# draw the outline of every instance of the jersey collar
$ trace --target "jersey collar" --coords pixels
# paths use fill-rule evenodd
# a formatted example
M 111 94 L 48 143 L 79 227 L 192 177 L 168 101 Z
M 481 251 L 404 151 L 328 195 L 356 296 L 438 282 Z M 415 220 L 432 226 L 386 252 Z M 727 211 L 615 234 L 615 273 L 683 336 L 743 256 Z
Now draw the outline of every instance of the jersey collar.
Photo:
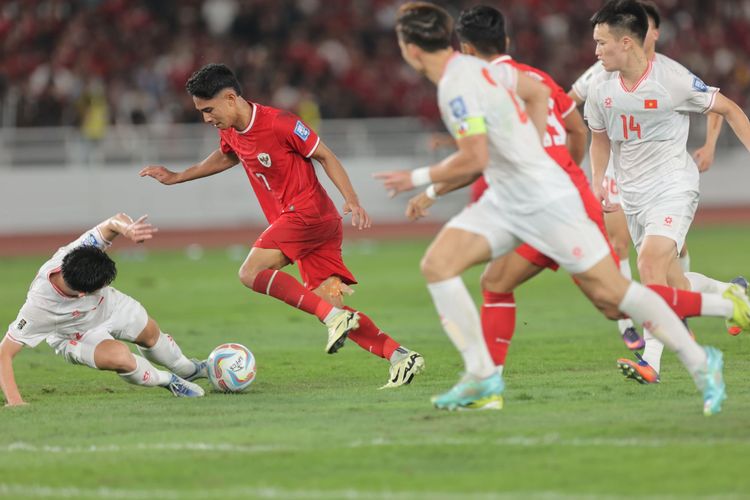
M 442 70 L 440 79 L 442 79 L 446 72 L 447 68 L 453 60 L 457 58 L 460 54 L 460 52 L 456 51 L 454 51 L 452 55 L 449 57 L 444 66 Z
M 622 77 L 622 73 L 619 74 L 619 79 L 621 86 L 625 92 L 630 93 L 634 92 L 647 77 L 650 73 L 653 65 L 653 61 L 649 61 L 646 69 L 643 74 L 631 89 L 627 88 Z
M 244 134 L 248 133 L 251 129 L 254 123 L 255 117 L 256 119 L 257 106 L 256 104 L 248 101 L 252 108 L 252 112 L 251 119 L 247 127 L 243 130 L 238 132 L 240 134 Z

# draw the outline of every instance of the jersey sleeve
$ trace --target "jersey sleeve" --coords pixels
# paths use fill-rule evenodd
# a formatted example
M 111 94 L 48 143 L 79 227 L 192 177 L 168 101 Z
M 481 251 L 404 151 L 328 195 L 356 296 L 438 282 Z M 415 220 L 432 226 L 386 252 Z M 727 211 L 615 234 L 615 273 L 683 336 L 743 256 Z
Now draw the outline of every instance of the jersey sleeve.
M 551 98 L 553 99 L 555 111 L 556 111 L 564 118 L 568 116 L 576 107 L 575 101 L 560 87 L 556 85 L 553 90 Z
M 227 154 L 233 153 L 234 151 L 231 146 L 228 142 L 223 134 L 220 134 L 220 140 L 219 138 L 220 148 L 221 152 L 226 155 Z
M 46 339 L 52 332 L 52 325 L 40 319 L 40 315 L 35 313 L 34 309 L 27 304 L 24 304 L 15 320 L 9 326 L 6 335 L 11 341 L 33 348 Z
M 712 107 L 719 89 L 706 84 L 698 77 L 687 71 L 683 72 L 675 72 L 670 72 L 667 89 L 672 97 L 675 111 L 684 112 L 705 113 L 709 111 Z
M 606 132 L 606 123 L 603 111 L 603 106 L 598 97 L 597 88 L 589 88 L 589 94 L 584 106 L 584 117 L 587 122 L 590 129 L 594 132 Z
M 280 113 L 274 118 L 273 127 L 274 133 L 280 144 L 286 145 L 305 158 L 310 158 L 317 148 L 320 142 L 319 136 L 297 116 L 291 113 Z
M 472 87 L 471 82 L 466 78 L 459 78 L 455 76 L 441 84 L 439 104 L 444 123 L 455 140 L 475 135 L 486 134 L 487 130 L 484 113 L 477 97 L 480 93 Z
M 581 100 L 585 101 L 588 99 L 589 91 L 589 86 L 594 79 L 594 77 L 604 71 L 603 66 L 600 61 L 590 67 L 573 83 L 572 88 Z

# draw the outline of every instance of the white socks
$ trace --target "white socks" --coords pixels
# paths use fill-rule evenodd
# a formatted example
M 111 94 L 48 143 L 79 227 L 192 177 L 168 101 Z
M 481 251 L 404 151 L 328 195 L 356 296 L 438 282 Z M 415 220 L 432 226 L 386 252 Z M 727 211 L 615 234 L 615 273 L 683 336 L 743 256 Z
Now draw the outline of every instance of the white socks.
M 686 273 L 690 271 L 690 256 L 688 252 L 687 253 L 686 251 L 684 256 L 679 257 L 679 262 L 680 266 L 684 273 Z
M 168 385 L 172 377 L 171 373 L 157 369 L 146 359 L 140 356 L 134 355 L 136 362 L 136 369 L 128 373 L 120 373 L 119 376 L 127 382 L 136 385 L 151 387 Z
M 630 263 L 629 258 L 619 260 L 619 268 L 621 273 L 628 281 L 632 281 L 632 275 Z M 632 320 L 628 318 L 624 319 L 617 320 L 617 325 L 621 335 L 623 335 L 626 329 L 634 326 Z
M 653 291 L 636 282 L 631 282 L 619 306 L 620 310 L 631 317 L 637 324 L 648 325 L 651 334 L 662 342 L 667 348 L 675 353 L 691 375 L 699 388 L 702 388 L 701 374 L 705 372 L 706 362 L 706 355 L 704 350 L 691 338 L 687 329 L 681 321 L 661 298 Z
M 171 336 L 160 332 L 159 338 L 152 348 L 137 347 L 140 353 L 146 358 L 167 368 L 182 378 L 192 375 L 195 371 L 195 366 L 192 361 L 185 357 L 180 348 L 176 343 Z
M 685 276 L 688 280 L 690 282 L 691 290 L 696 292 L 711 293 L 722 295 L 732 284 L 718 281 L 701 274 L 693 272 L 686 272 Z
M 660 362 L 664 347 L 664 345 L 648 330 L 644 328 L 643 333 L 645 344 L 642 357 L 658 374 L 660 371 Z
M 463 358 L 467 374 L 480 378 L 486 378 L 494 374 L 496 369 L 488 352 L 482 333 L 479 313 L 461 277 L 456 277 L 427 285 L 445 331 Z

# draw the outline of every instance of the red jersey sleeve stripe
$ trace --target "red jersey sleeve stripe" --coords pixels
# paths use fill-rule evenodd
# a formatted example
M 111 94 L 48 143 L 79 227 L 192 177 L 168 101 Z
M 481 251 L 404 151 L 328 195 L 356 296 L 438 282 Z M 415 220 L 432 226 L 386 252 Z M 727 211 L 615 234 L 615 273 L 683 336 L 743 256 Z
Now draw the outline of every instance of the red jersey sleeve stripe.
M 317 137 L 315 144 L 313 146 L 310 151 L 306 156 L 305 154 L 305 158 L 309 158 L 313 155 L 317 148 L 320 142 L 320 137 Z
M 562 112 L 562 117 L 564 118 L 568 116 L 577 106 L 574 100 L 571 104 L 570 108 L 563 113 Z

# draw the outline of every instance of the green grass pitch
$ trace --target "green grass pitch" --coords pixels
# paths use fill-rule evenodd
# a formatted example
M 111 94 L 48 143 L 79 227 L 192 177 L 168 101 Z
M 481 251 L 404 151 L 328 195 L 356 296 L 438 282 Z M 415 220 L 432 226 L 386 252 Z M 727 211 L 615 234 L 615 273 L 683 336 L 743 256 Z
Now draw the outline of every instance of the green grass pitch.
M 614 361 L 626 353 L 614 327 L 589 305 L 564 273 L 547 272 L 518 291 L 518 327 L 506 369 L 506 408 L 500 412 L 448 413 L 431 408 L 429 397 L 452 386 L 461 370 L 459 357 L 442 331 L 417 266 L 427 241 L 399 242 L 352 242 L 345 246 L 346 261 L 361 281 L 349 303 L 369 314 L 382 329 L 425 356 L 428 370 L 410 386 L 389 392 L 376 390 L 386 381 L 388 364 L 350 342 L 335 356 L 324 355 L 325 330 L 314 318 L 243 288 L 236 277 L 238 253 L 215 250 L 194 261 L 181 252 L 152 252 L 145 255 L 116 253 L 119 273 L 115 286 L 140 300 L 165 331 L 174 335 L 188 355 L 203 357 L 220 342 L 235 341 L 249 346 L 257 358 L 258 378 L 248 392 L 236 396 L 211 393 L 199 400 L 174 399 L 164 390 L 128 386 L 114 374 L 68 365 L 44 344 L 15 358 L 17 381 L 30 406 L 0 409 L 0 496 L 48 498 L 314 498 L 481 499 L 504 498 L 742 498 L 750 495 L 750 392 L 748 385 L 750 338 L 728 336 L 719 319 L 698 319 L 690 322 L 700 341 L 724 350 L 729 397 L 721 415 L 706 419 L 701 412 L 701 398 L 673 355 L 665 354 L 661 385 L 647 387 L 622 380 Z M 689 239 L 693 269 L 724 280 L 748 272 L 749 229 L 740 227 L 696 228 Z M 0 259 L 0 316 L 7 325 L 14 319 L 33 274 L 46 256 Z M 464 277 L 478 298 L 478 268 Z

